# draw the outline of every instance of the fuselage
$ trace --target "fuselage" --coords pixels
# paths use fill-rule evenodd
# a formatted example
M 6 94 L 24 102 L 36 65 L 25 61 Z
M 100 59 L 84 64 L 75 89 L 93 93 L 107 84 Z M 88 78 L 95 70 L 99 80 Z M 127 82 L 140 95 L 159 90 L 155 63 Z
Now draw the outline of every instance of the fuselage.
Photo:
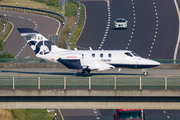
M 43 36 L 36 31 L 32 29 L 28 28 L 18 28 L 18 30 L 24 38 L 34 51 L 37 57 L 51 61 L 55 63 L 60 63 L 71 69 L 81 70 L 83 75 L 87 75 L 90 71 L 94 70 L 101 71 L 119 67 L 120 68 L 136 68 L 134 69 L 147 68 L 154 67 L 160 65 L 160 63 L 155 61 L 143 58 L 131 51 L 127 50 L 91 50 L 93 49 L 87 50 L 70 50 L 59 48 Z M 148 74 L 146 71 L 142 74 L 146 75 Z
M 118 67 L 123 68 L 146 68 L 155 67 L 159 65 L 160 65 L 160 63 L 152 60 L 140 57 L 140 56 L 133 52 L 128 50 L 101 50 L 103 51 L 97 50 L 63 50 L 65 51 L 56 52 L 49 54 L 44 58 L 45 56 L 42 58 L 46 59 L 46 58 L 49 60 L 53 62 L 59 62 L 63 64 L 67 67 L 71 69 L 82 69 L 83 66 L 87 67 L 88 66 L 93 69 L 98 69 L 98 67 L 106 67 L 101 69 L 104 70 Z M 53 58 L 48 55 L 55 57 L 53 59 L 49 59 L 47 58 Z

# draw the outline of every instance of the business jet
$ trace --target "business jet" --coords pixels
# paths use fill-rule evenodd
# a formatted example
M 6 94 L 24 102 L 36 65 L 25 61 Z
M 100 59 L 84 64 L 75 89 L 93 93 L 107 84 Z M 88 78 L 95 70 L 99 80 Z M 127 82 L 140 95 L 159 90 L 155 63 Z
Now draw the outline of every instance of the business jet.
M 116 68 L 128 68 L 143 69 L 143 75 L 147 77 L 148 73 L 146 69 L 147 68 L 155 67 L 160 65 L 160 63 L 149 59 L 143 58 L 136 54 L 135 52 L 127 50 L 92 50 L 90 47 L 90 50 L 71 50 L 60 48 L 59 48 L 55 45 L 52 43 L 42 35 L 36 31 L 32 29 L 28 28 L 17 28 L 20 33 L 34 51 L 36 56 L 43 59 L 56 63 L 60 63 L 66 66 L 67 68 L 76 70 L 81 71 L 83 76 L 87 76 L 92 71 L 102 71 L 111 69 Z

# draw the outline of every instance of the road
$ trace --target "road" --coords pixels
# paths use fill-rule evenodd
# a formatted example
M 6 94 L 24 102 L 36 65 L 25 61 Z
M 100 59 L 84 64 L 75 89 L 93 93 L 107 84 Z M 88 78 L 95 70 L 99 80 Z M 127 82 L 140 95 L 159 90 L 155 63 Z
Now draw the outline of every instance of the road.
M 94 49 L 109 49 L 113 50 L 124 49 L 128 49 L 133 51 L 137 53 L 141 56 L 146 58 L 155 59 L 159 58 L 162 59 L 173 59 L 175 47 L 177 42 L 178 37 L 179 23 L 177 11 L 173 0 L 130 0 L 110 0 L 110 5 L 108 6 L 107 2 L 99 0 L 100 1 L 96 1 L 80 0 L 86 7 L 87 18 L 85 27 L 83 32 L 76 45 L 78 49 L 88 49 L 88 47 L 92 47 Z M 128 22 L 128 26 L 127 30 L 122 29 L 114 30 L 114 20 L 119 17 L 126 18 Z M 180 59 L 179 51 L 176 59 Z
M 105 109 L 107 110 L 101 109 L 85 109 L 81 110 L 79 109 L 75 109 L 67 110 L 61 109 L 62 114 L 64 118 L 64 120 L 115 120 L 113 119 L 114 111 L 116 110 L 110 109 Z M 145 114 L 145 120 L 179 120 L 179 114 L 180 110 L 143 110 L 143 111 Z
M 20 36 L 20 34 L 17 30 L 17 28 L 31 28 L 36 30 L 47 38 L 48 38 L 48 35 L 52 34 L 56 34 L 57 30 L 60 25 L 60 23 L 56 20 L 52 18 L 39 15 L 26 13 L 19 12 L 5 11 L 0 11 L 0 14 L 4 15 L 5 14 L 9 21 L 14 24 L 14 28 L 12 32 L 5 42 L 6 42 L 5 48 L 5 52 L 7 50 L 12 53 L 15 57 L 16 58 L 36 58 L 36 57 L 33 51 L 24 39 L 24 38 Z

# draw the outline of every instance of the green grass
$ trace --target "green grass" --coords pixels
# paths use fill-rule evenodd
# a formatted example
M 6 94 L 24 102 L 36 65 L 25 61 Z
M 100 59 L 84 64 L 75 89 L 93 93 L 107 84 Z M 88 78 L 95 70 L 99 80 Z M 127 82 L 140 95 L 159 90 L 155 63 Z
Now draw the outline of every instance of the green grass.
M 0 35 L 0 51 L 4 51 L 4 46 L 5 42 L 3 41 L 9 33 L 12 27 L 13 26 L 9 23 L 5 31 L 2 35 L 1 37 Z M 4 28 L 4 27 L 3 26 L 3 28 Z M 2 29 L 2 28 L 1 27 L 1 29 Z
M 5 21 L 1 20 L 0 21 L 0 33 L 4 28 Z
M 9 33 L 12 28 L 12 25 L 9 23 L 5 31 L 1 37 L 0 35 L 0 40 L 4 40 Z
M 77 25 L 76 30 L 75 30 L 73 35 L 71 39 L 70 38 L 71 48 L 72 49 L 76 48 L 75 47 L 76 42 L 82 30 L 84 21 L 84 8 L 82 4 L 81 7 L 81 8 L 79 21 Z
M 14 120 L 53 120 L 53 119 L 55 112 L 48 113 L 46 109 L 13 109 L 11 110 L 13 117 L 14 115 Z M 58 116 L 57 115 L 58 119 L 59 120 L 60 120 Z
M 67 5 L 65 7 L 65 16 L 72 17 L 76 17 L 78 5 L 77 3 L 72 1 L 68 1 Z

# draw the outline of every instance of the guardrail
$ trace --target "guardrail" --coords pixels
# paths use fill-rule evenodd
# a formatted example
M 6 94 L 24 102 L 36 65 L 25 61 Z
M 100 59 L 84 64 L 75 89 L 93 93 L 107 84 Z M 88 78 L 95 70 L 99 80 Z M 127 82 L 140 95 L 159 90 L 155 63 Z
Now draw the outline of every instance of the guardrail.
M 85 77 L 0 77 L 0 89 L 90 89 L 115 89 L 113 90 L 120 89 L 180 89 L 180 78 L 166 78 L 168 77 L 162 78 L 150 78 L 146 77 L 132 78 L 109 77 L 109 78 Z
M 4 33 L 8 25 L 8 19 L 5 17 L 0 15 L 0 19 L 6 21 L 6 23 L 3 30 L 0 32 L 0 36 Z

